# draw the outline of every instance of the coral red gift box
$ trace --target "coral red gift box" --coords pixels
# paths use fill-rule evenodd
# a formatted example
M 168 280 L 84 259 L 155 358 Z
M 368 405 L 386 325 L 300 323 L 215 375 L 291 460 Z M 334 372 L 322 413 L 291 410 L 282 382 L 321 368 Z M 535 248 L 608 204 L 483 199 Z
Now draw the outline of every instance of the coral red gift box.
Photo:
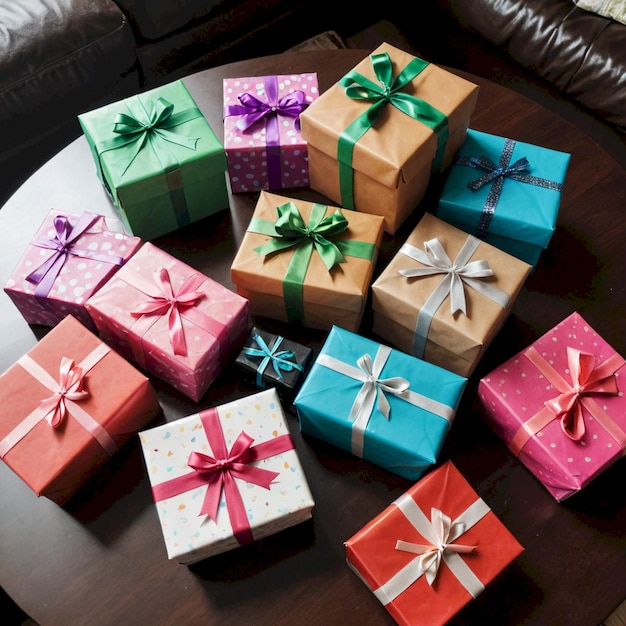
M 4 289 L 29 324 L 53 326 L 66 316 L 70 314 L 94 331 L 93 323 L 84 307 L 86 300 L 138 249 L 142 242 L 139 238 L 124 234 L 120 221 L 95 214 L 86 212 L 80 215 L 51 209 L 44 220 L 16 266 Z
M 127 265 L 107 283 L 85 304 L 101 337 L 127 358 L 132 360 L 152 374 L 165 381 L 195 401 L 199 400 L 221 372 L 223 367 L 245 342 L 249 329 L 248 304 L 247 300 L 147 241 Z
M 381 602 L 399 625 L 434 626 L 445 624 L 464 606 L 483 591 L 486 586 L 522 552 L 523 548 L 495 514 L 476 493 L 455 466 L 449 461 L 424 477 L 367 524 L 345 543 L 348 564 Z
M 581 490 L 606 469 L 624 455 L 626 447 L 626 431 L 625 360 L 575 311 L 522 351 L 498 367 L 480 380 L 478 392 L 486 421 L 519 459 L 544 485 L 557 501 L 561 501 Z
M 71 316 L 67 316 L 28 352 L 0 376 L 0 457 L 38 496 L 42 495 L 62 505 L 128 440 L 160 413 L 161 409 L 152 386 L 146 377 Z
M 300 115 L 319 95 L 317 73 L 296 74 L 230 78 L 223 79 L 224 125 L 224 144 L 232 193 L 252 192 L 264 189 L 279 189 L 309 186 L 308 154 L 307 145 L 300 132 Z

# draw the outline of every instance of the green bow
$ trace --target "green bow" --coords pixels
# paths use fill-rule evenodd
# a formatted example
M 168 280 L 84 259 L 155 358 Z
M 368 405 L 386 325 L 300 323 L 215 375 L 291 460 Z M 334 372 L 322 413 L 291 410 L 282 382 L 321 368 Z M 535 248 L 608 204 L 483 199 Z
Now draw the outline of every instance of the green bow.
M 432 170 L 438 170 L 441 166 L 448 136 L 448 120 L 444 114 L 424 100 L 400 91 L 428 66 L 428 62 L 416 58 L 412 59 L 396 78 L 393 78 L 393 67 L 388 53 L 384 52 L 370 56 L 377 83 L 352 70 L 339 81 L 347 96 L 356 100 L 366 100 L 372 102 L 369 108 L 352 122 L 340 135 L 338 142 L 338 153 L 340 190 L 343 206 L 354 209 L 352 158 L 355 144 L 376 122 L 383 107 L 390 104 L 412 118 L 423 123 L 433 130 L 437 136 L 437 147 Z
M 130 147 L 131 151 L 124 160 L 124 166 L 120 176 L 124 175 L 142 149 L 149 144 L 157 157 L 164 171 L 170 171 L 179 165 L 178 161 L 167 145 L 169 142 L 195 151 L 199 137 L 195 138 L 183 136 L 170 129 L 201 116 L 201 112 L 195 107 L 174 113 L 174 105 L 161 96 L 155 101 L 149 100 L 144 104 L 137 98 L 125 100 L 129 113 L 117 113 L 113 123 L 113 132 L 118 135 L 99 143 L 98 148 L 99 153 L 126 147 Z
M 253 250 L 264 256 L 295 248 L 283 281 L 283 293 L 289 322 L 304 323 L 303 284 L 314 249 L 318 252 L 326 268 L 330 272 L 335 265 L 346 261 L 344 255 L 373 260 L 375 245 L 367 242 L 339 240 L 335 241 L 329 240 L 347 231 L 348 221 L 338 208 L 332 215 L 325 216 L 327 206 L 315 203 L 312 207 L 308 227 L 296 206 L 292 201 L 276 207 L 277 220 L 273 222 L 256 218 L 252 219 L 247 231 L 270 235 L 272 239 Z

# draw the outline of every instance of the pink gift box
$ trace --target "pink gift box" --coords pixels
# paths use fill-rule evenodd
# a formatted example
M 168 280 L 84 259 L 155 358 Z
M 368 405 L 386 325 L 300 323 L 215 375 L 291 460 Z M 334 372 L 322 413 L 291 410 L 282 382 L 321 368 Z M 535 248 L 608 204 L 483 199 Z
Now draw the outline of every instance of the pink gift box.
M 226 153 L 232 193 L 252 192 L 264 189 L 277 189 L 309 186 L 307 143 L 300 135 L 299 113 L 319 96 L 317 73 L 297 74 L 223 79 L 224 126 L 224 146 Z
M 123 355 L 133 360 L 150 373 L 165 381 L 195 401 L 199 401 L 232 356 L 240 350 L 249 332 L 248 301 L 147 241 L 134 256 L 86 305 L 102 338 Z
M 141 239 L 125 234 L 119 221 L 87 212 L 80 215 L 55 210 L 51 210 L 27 247 L 4 288 L 6 292 L 29 324 L 54 326 L 68 315 L 72 315 L 90 329 L 95 330 L 93 323 L 84 307 L 86 300 L 101 287 L 141 245 Z
M 480 380 L 478 394 L 483 406 L 486 421 L 511 450 L 544 485 L 557 501 L 562 501 L 582 489 L 623 455 L 626 448 L 626 385 L 623 377 L 625 361 L 576 311 L 528 347 Z

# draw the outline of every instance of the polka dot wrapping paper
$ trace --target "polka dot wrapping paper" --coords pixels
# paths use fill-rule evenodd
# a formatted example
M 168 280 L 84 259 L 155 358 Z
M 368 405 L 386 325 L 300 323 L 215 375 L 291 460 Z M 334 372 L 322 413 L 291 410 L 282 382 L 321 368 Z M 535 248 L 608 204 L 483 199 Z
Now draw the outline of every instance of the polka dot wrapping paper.
M 84 305 L 88 298 L 100 288 L 141 245 L 141 239 L 124 233 L 121 223 L 117 220 L 86 212 L 81 215 L 51 209 L 35 234 L 7 282 L 4 289 L 28 323 L 46 326 L 54 326 L 70 313 L 91 330 L 96 329 Z
M 557 501 L 561 501 L 580 491 L 624 454 L 626 443 L 626 408 L 624 359 L 575 311 L 535 342 L 480 380 L 478 392 L 486 421 L 525 465 L 544 485 Z
M 255 192 L 264 189 L 276 189 L 305 187 L 309 185 L 308 159 L 307 143 L 300 134 L 299 113 L 317 98 L 319 94 L 316 72 L 301 74 L 257 77 L 227 78 L 223 82 L 224 116 L 224 147 L 226 152 L 231 189 L 233 193 Z
M 230 359 L 236 354 L 246 340 L 249 330 L 248 301 L 149 242 L 145 242 L 122 274 L 115 275 L 86 305 L 101 337 L 124 356 L 194 400 L 199 401 Z M 176 301 L 176 306 L 170 310 L 169 305 Z
M 290 437 L 288 424 L 275 388 L 259 392 L 142 432 L 139 437 L 169 559 L 188 564 L 234 549 L 247 541 L 255 541 L 311 518 L 314 501 L 296 450 Z M 217 488 L 218 503 L 215 518 L 203 513 L 211 481 L 216 485 L 218 471 L 206 474 L 188 489 L 177 486 L 195 472 L 188 463 L 193 453 L 214 459 L 213 469 L 220 464 L 229 474 L 227 459 L 234 454 L 243 435 L 252 439 L 249 450 L 262 449 L 257 459 L 243 464 L 247 467 L 269 472 L 270 482 L 265 485 L 257 484 L 253 476 L 234 476 L 234 491 Z M 236 514 L 239 509 L 245 519 L 238 522 L 243 529 L 236 535 Z M 265 448 L 276 444 L 281 451 L 275 454 Z M 222 453 L 217 450 L 220 443 L 224 443 Z M 167 497 L 163 497 L 163 488 L 168 490 Z

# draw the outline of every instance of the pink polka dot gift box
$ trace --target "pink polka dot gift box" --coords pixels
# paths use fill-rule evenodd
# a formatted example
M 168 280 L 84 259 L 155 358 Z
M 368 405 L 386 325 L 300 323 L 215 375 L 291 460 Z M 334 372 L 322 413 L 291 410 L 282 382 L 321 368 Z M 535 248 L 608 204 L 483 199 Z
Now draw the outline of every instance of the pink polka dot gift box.
M 199 401 L 230 359 L 240 350 L 249 333 L 248 301 L 230 290 L 149 242 L 145 242 L 129 263 L 93 296 L 86 305 L 101 337 L 123 355 L 195 401 Z
M 486 421 L 527 468 L 538 478 L 557 501 L 561 501 L 580 491 L 624 454 L 626 447 L 626 399 L 625 360 L 575 311 L 528 347 L 480 380 L 478 394 L 483 407 Z
M 96 330 L 85 308 L 85 302 L 94 293 L 135 253 L 142 243 L 140 238 L 127 235 L 118 220 L 87 212 L 80 215 L 52 209 L 40 226 L 5 285 L 4 289 L 28 323 L 53 327 L 70 314 L 92 330 Z
M 223 79 L 224 126 L 224 144 L 231 189 L 233 193 L 253 192 L 262 190 L 307 187 L 309 183 L 308 156 L 307 144 L 300 134 L 300 115 L 319 95 L 317 73 L 277 75 Z

